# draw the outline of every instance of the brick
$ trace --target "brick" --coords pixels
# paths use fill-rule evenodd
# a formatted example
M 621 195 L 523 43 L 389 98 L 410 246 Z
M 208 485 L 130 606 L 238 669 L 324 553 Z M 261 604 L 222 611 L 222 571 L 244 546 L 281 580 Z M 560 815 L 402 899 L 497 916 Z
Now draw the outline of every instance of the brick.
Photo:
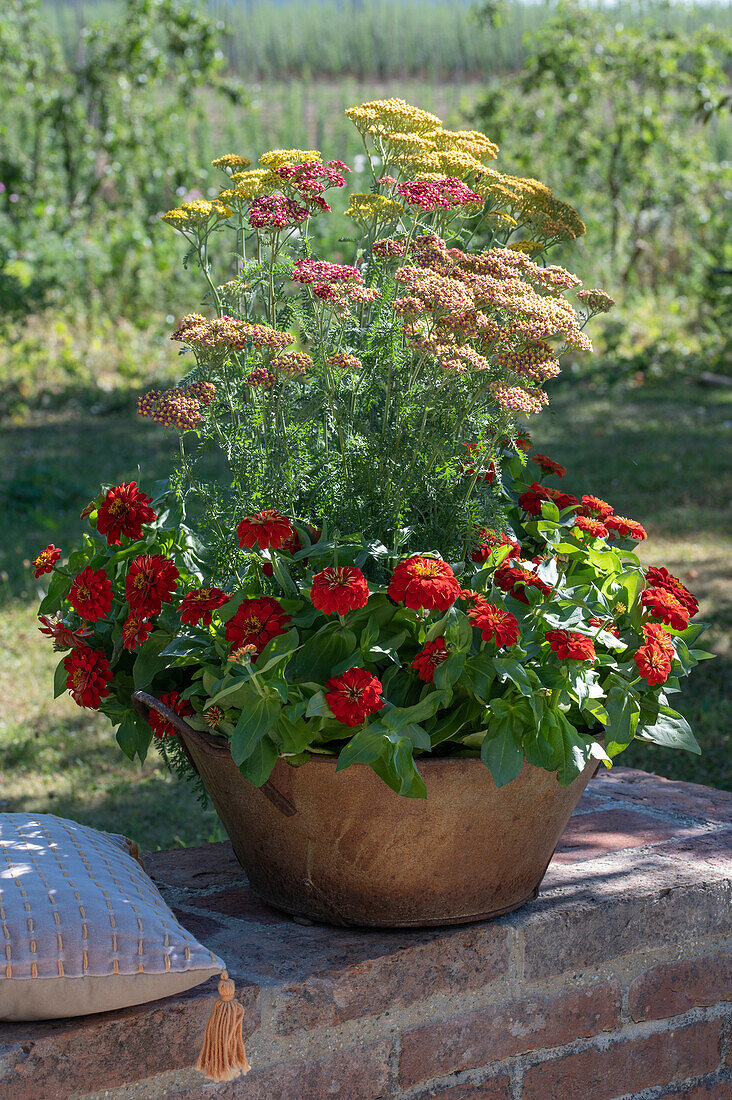
M 229 841 L 184 848 L 142 853 L 146 871 L 158 885 L 162 884 L 194 890 L 237 882 L 246 881 L 246 876 L 234 853 Z
M 565 972 L 578 971 L 645 950 L 680 943 L 690 943 L 711 935 L 729 933 L 732 907 L 732 884 L 724 879 L 685 884 L 683 874 L 677 887 L 675 876 L 662 869 L 657 875 L 653 861 L 639 861 L 634 883 L 631 864 L 625 875 L 617 875 L 607 895 L 603 897 L 603 882 L 593 883 L 590 871 L 584 884 L 578 867 L 577 889 L 583 902 L 579 905 L 565 888 L 557 896 L 540 898 L 539 902 L 510 919 L 525 932 L 524 971 L 527 980 L 534 981 Z M 613 863 L 603 861 L 602 868 L 593 872 L 599 880 L 613 875 Z M 641 881 L 648 894 L 638 893 Z
M 665 1018 L 681 1014 L 692 1008 L 710 1006 L 720 1001 L 732 999 L 732 955 L 727 954 L 683 960 L 654 966 L 632 982 L 629 992 L 629 1010 L 632 1018 L 637 1021 Z
M 573 813 L 573 816 L 589 811 L 597 809 L 604 809 L 607 805 L 607 800 L 592 794 L 586 791 L 582 796 L 576 808 Z
M 637 770 L 614 766 L 610 771 L 602 770 L 589 786 L 590 793 L 626 800 L 674 815 L 690 817 L 711 822 L 732 823 L 732 793 L 685 782 L 670 780 Z
M 417 1027 L 403 1035 L 399 1074 L 402 1085 L 408 1087 L 431 1078 L 482 1066 L 506 1057 L 548 1047 L 560 1046 L 582 1037 L 589 1037 L 618 1026 L 620 1010 L 620 987 L 615 981 L 587 989 L 572 990 L 553 998 L 535 998 L 507 1004 L 493 1005 L 462 1016 Z
M 732 1079 L 721 1079 L 715 1074 L 713 1079 L 681 1087 L 673 1091 L 654 1097 L 654 1100 L 728 1100 L 732 1095 Z
M 292 923 L 291 918 L 262 902 L 248 884 L 231 886 L 221 891 L 191 900 L 189 903 L 191 907 L 202 909 L 241 920 L 254 921 L 260 924 L 269 925 L 285 923 Z
M 370 1046 L 337 1052 L 325 1059 L 280 1063 L 259 1069 L 254 1068 L 243 1078 L 213 1087 L 210 1084 L 174 1093 L 178 1100 L 280 1100 L 373 1100 L 388 1095 L 389 1081 L 389 1058 L 393 1048 L 391 1042 L 382 1042 Z
M 414 1096 L 414 1100 L 511 1100 L 511 1077 L 504 1075 L 492 1077 L 480 1084 L 458 1084 L 445 1087 L 431 1088 L 426 1092 L 420 1092 Z
M 613 851 L 660 843 L 674 837 L 691 835 L 702 828 L 671 822 L 665 822 L 639 811 L 617 808 L 608 808 L 600 811 L 573 816 L 570 820 L 558 846 L 552 862 L 561 864 L 590 859 Z
M 709 1073 L 717 1068 L 720 1056 L 721 1023 L 715 1020 L 680 1028 L 673 1028 L 640 1038 L 627 1039 L 543 1062 L 527 1069 L 524 1078 L 522 1100 L 610 1100 L 639 1092 L 645 1089 Z
M 721 868 L 732 873 L 732 827 L 697 836 L 683 839 L 659 846 L 656 850 L 657 854 L 680 860 L 704 863 Z
M 0 1024 L 0 1096 L 20 1100 L 50 1100 L 122 1085 L 167 1071 L 193 1066 L 199 1054 L 204 1030 L 216 997 L 217 981 L 213 979 L 198 989 L 141 1006 L 84 1017 L 40 1023 Z M 246 1040 L 259 1025 L 256 985 L 237 988 L 237 996 L 245 1009 L 244 1035 Z
M 370 956 L 346 958 L 343 965 L 313 975 L 302 982 L 288 984 L 277 994 L 273 1017 L 277 1034 L 284 1035 L 321 1026 L 332 1026 L 367 1015 L 387 1014 L 439 992 L 457 993 L 482 989 L 492 981 L 507 974 L 509 961 L 508 938 L 506 928 L 495 922 L 484 922 L 462 928 L 444 930 L 422 943 L 401 939 L 401 943 L 385 940 L 391 950 L 374 951 Z M 361 936 L 367 947 L 371 941 Z

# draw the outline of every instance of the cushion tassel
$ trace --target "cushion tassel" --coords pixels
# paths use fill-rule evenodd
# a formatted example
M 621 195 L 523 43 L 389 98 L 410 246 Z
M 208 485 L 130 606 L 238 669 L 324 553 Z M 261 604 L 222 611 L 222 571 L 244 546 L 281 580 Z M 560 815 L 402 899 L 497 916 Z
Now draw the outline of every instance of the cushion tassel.
M 235 999 L 235 984 L 228 976 L 228 972 L 222 971 L 218 987 L 219 999 L 215 1004 L 206 1027 L 202 1048 L 196 1068 L 210 1080 L 217 1082 L 230 1081 L 251 1070 L 244 1048 L 242 1032 L 244 1009 Z

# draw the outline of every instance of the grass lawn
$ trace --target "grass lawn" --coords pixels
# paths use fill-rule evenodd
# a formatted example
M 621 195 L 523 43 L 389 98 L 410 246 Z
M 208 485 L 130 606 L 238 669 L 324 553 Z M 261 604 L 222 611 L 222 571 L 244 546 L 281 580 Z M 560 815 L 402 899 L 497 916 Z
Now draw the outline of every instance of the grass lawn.
M 52 812 L 133 836 L 149 848 L 191 844 L 224 836 L 213 811 L 200 809 L 193 792 L 169 777 L 157 759 L 151 758 L 143 768 L 129 764 L 118 750 L 107 721 L 76 707 L 68 697 L 52 701 L 52 671 L 57 658 L 35 629 L 35 609 L 40 589 L 25 565 L 49 540 L 65 548 L 79 536 L 78 513 L 102 481 L 112 482 L 133 477 L 147 484 L 165 474 L 172 439 L 129 412 L 101 417 L 43 418 L 25 425 L 5 425 L 0 436 L 0 512 L 5 521 L 0 532 L 0 699 L 0 809 Z M 693 725 L 705 754 L 699 758 L 658 748 L 632 747 L 620 760 L 664 775 L 732 788 L 729 746 L 732 727 L 732 391 L 648 385 L 620 393 L 601 394 L 568 379 L 555 388 L 553 405 L 532 424 L 536 445 L 569 467 L 568 490 L 597 494 L 614 504 L 617 512 L 642 520 L 651 537 L 641 550 L 644 561 L 667 565 L 701 597 L 702 617 L 711 625 L 704 642 L 719 658 L 699 666 L 680 699 L 680 707 Z

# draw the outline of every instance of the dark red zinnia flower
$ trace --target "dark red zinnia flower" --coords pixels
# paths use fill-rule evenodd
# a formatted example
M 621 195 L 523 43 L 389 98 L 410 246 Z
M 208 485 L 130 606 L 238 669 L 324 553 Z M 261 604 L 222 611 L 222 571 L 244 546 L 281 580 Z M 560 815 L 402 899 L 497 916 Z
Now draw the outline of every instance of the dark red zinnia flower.
M 647 623 L 643 625 L 644 638 L 646 642 L 655 645 L 664 651 L 672 661 L 675 659 L 675 651 L 673 641 L 671 637 L 660 623 Z
M 126 619 L 122 629 L 122 639 L 124 648 L 131 652 L 136 649 L 147 641 L 152 630 L 152 624 L 149 620 L 138 614 L 131 612 Z
M 76 629 L 71 628 L 59 618 L 51 619 L 44 615 L 39 615 L 39 621 L 42 625 L 38 628 L 41 633 L 52 638 L 54 650 L 58 651 L 86 646 L 86 639 L 91 636 L 92 632 L 91 628 L 83 625 Z
M 348 566 L 329 566 L 314 576 L 310 596 L 312 604 L 326 614 L 336 613 L 342 615 L 353 609 L 363 608 L 368 601 L 369 593 L 367 580 L 359 568 Z
M 132 611 L 143 617 L 154 617 L 160 614 L 162 604 L 170 602 L 180 574 L 173 562 L 163 555 L 140 555 L 130 564 L 125 583 L 125 594 Z
M 112 586 L 109 578 L 105 570 L 101 569 L 94 571 L 91 566 L 87 566 L 74 578 L 68 597 L 69 601 L 81 618 L 89 622 L 94 622 L 104 617 L 110 612 L 113 602 Z
M 258 514 L 246 517 L 238 524 L 236 531 L 242 548 L 253 548 L 256 543 L 260 549 L 272 548 L 277 549 L 285 546 L 296 532 L 288 518 L 274 510 L 265 510 Z
M 537 588 L 544 595 L 551 594 L 552 588 L 533 573 L 516 566 L 511 566 L 508 560 L 497 568 L 493 577 L 494 585 L 511 595 L 520 602 L 528 604 L 529 602 L 525 589 L 531 587 Z
M 509 647 L 517 643 L 519 639 L 519 622 L 513 614 L 499 607 L 485 603 L 468 610 L 467 614 L 474 626 L 481 630 L 482 640 L 489 641 L 494 639 L 497 647 Z
M 449 655 L 444 637 L 440 637 L 431 642 L 427 643 L 412 663 L 412 667 L 417 671 L 419 678 L 426 682 L 433 682 L 436 667 L 447 659 Z
M 672 665 L 672 659 L 665 650 L 655 643 L 651 643 L 639 648 L 635 654 L 634 659 L 640 676 L 646 680 L 651 687 L 665 682 L 670 674 Z
M 177 736 L 177 731 L 170 721 L 151 709 L 148 714 L 148 721 L 155 738 L 166 739 Z M 180 699 L 180 692 L 175 691 L 161 694 L 160 701 L 176 714 L 183 717 L 194 713 L 192 706 L 187 699 Z
M 601 520 L 613 514 L 613 507 L 603 500 L 593 495 L 584 494 L 581 501 L 583 514 Z
M 97 530 L 106 536 L 110 545 L 119 545 L 122 535 L 134 539 L 142 538 L 142 525 L 153 522 L 157 518 L 156 514 L 149 506 L 151 498 L 140 492 L 135 482 L 117 485 L 108 491 L 105 499 L 98 509 L 97 522 Z
M 557 506 L 561 510 L 573 506 L 579 505 L 579 501 L 574 495 L 566 493 L 561 490 L 556 489 L 550 486 L 545 487 L 548 496 Z
M 412 609 L 424 608 L 446 610 L 459 598 L 461 590 L 459 583 L 448 563 L 438 559 L 418 556 L 414 556 L 398 563 L 392 576 L 387 593 L 390 598 Z
M 561 660 L 570 660 L 589 661 L 594 660 L 596 655 L 593 640 L 580 632 L 559 629 L 546 631 L 545 636 L 551 648 Z
M 640 596 L 640 604 L 649 611 L 650 615 L 677 630 L 684 630 L 689 625 L 690 615 L 689 611 L 673 593 L 664 587 L 651 587 L 644 590 Z
M 562 465 L 554 460 L 543 454 L 536 454 L 531 457 L 531 461 L 537 464 L 541 469 L 543 473 L 550 474 L 554 474 L 561 478 L 565 476 L 567 472 L 566 468 Z
M 679 579 L 673 575 L 664 567 L 652 567 L 646 571 L 646 580 L 649 586 L 665 588 L 673 594 L 688 610 L 690 617 L 694 616 L 699 611 L 699 605 L 697 599 Z
M 603 538 L 608 536 L 608 528 L 599 520 L 593 517 L 580 514 L 575 516 L 573 522 L 575 527 L 595 538 Z
M 253 661 L 264 648 L 271 638 L 284 633 L 286 625 L 291 620 L 277 601 L 269 596 L 244 600 L 233 617 L 227 622 L 225 632 L 227 641 L 231 643 L 232 652 L 244 646 L 255 646 L 256 650 Z
M 329 679 L 326 684 L 327 690 L 325 696 L 327 704 L 336 719 L 343 724 L 350 727 L 362 725 L 370 714 L 382 709 L 384 704 L 381 697 L 382 685 L 380 681 L 365 669 L 351 668 L 340 675 Z
M 528 513 L 534 516 L 541 516 L 541 505 L 543 501 L 550 499 L 548 489 L 536 481 L 518 497 L 518 503 L 521 508 Z
M 53 567 L 61 555 L 61 550 L 53 544 L 49 544 L 45 549 L 38 554 L 32 563 L 34 570 L 34 574 L 37 579 L 43 575 L 52 572 Z
M 91 709 L 97 709 L 102 698 L 109 695 L 108 683 L 112 678 L 112 672 L 105 654 L 86 647 L 72 649 L 64 659 L 63 663 L 67 674 L 66 685 L 77 705 Z
M 616 535 L 623 538 L 630 538 L 636 541 L 641 541 L 647 539 L 647 533 L 641 524 L 634 520 L 619 516 L 613 515 L 604 518 L 604 522 L 610 533 L 611 538 Z
M 213 612 L 228 602 L 230 595 L 217 587 L 202 587 L 186 594 L 181 603 L 180 610 L 181 622 L 193 625 L 200 623 L 205 626 L 210 625 Z

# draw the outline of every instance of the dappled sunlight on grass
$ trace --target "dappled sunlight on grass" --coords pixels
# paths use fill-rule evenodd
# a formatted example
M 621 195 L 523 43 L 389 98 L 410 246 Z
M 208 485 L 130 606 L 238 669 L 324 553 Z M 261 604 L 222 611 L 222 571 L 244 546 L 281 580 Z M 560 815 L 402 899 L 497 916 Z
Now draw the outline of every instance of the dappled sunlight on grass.
M 0 627 L 0 696 L 4 701 L 0 719 L 0 810 L 53 813 L 133 837 L 143 847 L 151 848 L 187 845 L 225 836 L 212 809 L 203 811 L 192 788 L 169 774 L 153 748 L 144 766 L 129 762 L 117 748 L 111 726 L 102 716 L 78 708 L 67 695 L 53 701 L 53 669 L 59 657 L 35 629 L 34 607 L 18 602 L 7 606 Z

